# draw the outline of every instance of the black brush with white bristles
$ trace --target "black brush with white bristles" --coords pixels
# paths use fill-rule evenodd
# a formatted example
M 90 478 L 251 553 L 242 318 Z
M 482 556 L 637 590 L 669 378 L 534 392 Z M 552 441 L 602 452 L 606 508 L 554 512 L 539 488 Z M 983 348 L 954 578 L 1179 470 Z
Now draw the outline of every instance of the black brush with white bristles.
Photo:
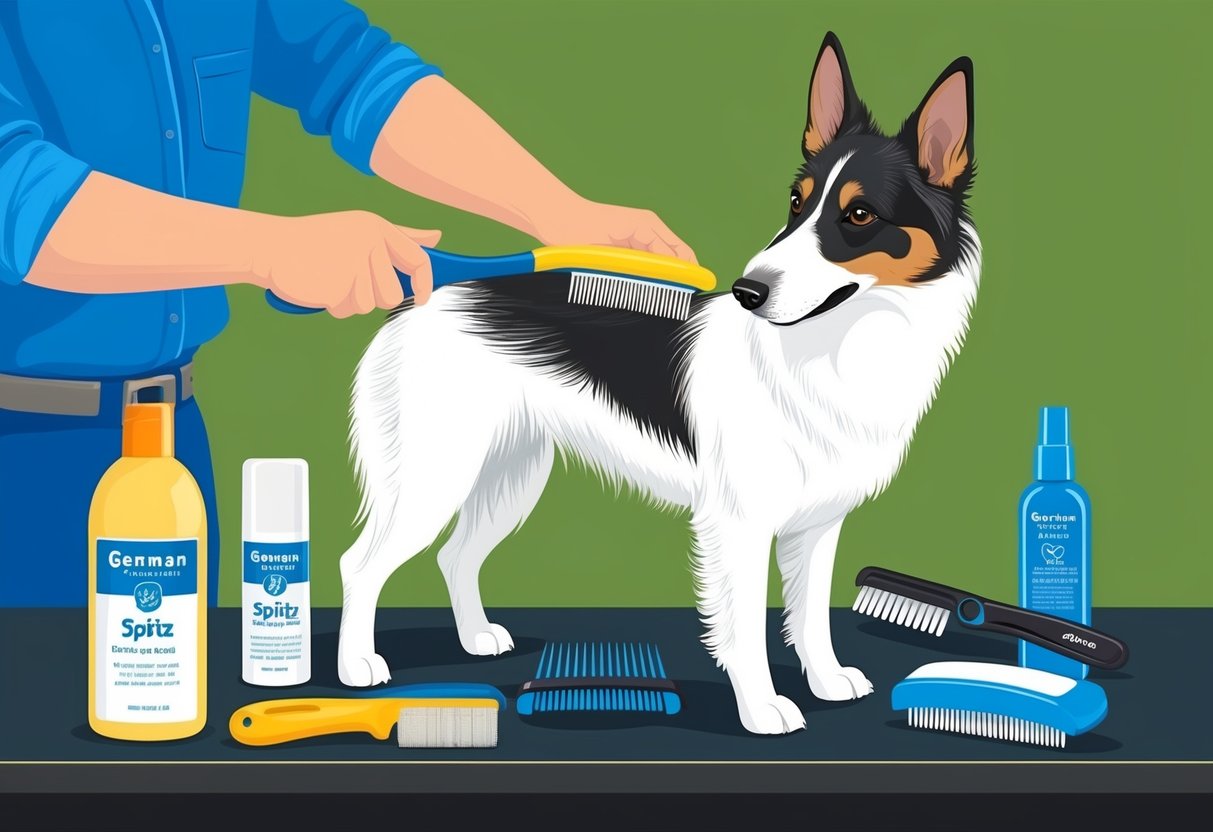
M 1128 648 L 1122 641 L 1106 633 L 1076 622 L 982 597 L 973 593 L 877 567 L 866 567 L 859 572 L 855 581 L 860 591 L 852 607 L 853 611 L 941 637 L 948 622 L 954 618 L 967 628 L 999 633 L 1022 639 L 1092 666 L 1108 669 L 1121 668 L 1128 660 Z

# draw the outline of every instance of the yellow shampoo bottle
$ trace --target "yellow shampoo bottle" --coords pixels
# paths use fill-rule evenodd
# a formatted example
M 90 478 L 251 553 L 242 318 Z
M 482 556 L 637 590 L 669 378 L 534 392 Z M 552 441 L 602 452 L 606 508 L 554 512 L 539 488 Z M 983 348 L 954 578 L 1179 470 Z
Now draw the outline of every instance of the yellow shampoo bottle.
M 207 600 L 206 595 L 206 512 L 202 494 L 188 470 L 174 457 L 173 405 L 160 403 L 126 405 L 123 421 L 122 456 L 103 475 L 94 493 L 89 514 L 89 724 L 96 733 L 116 739 L 149 741 L 177 739 L 196 735 L 206 723 Z

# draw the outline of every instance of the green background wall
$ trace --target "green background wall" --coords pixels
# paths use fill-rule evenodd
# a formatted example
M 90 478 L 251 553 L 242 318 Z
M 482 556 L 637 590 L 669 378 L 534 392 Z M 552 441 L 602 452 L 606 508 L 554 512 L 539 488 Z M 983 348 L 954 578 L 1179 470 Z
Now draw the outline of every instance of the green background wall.
M 875 562 L 991 595 L 1015 598 L 1016 498 L 1030 476 L 1037 406 L 1057 402 L 1071 406 L 1080 479 L 1093 496 L 1095 602 L 1100 605 L 1206 605 L 1213 601 L 1213 563 L 1201 520 L 1209 502 L 1211 307 L 1206 200 L 1209 190 L 1208 11 L 1199 3 L 751 2 L 365 2 L 371 19 L 433 61 L 572 187 L 595 199 L 654 208 L 727 285 L 785 218 L 787 185 L 798 162 L 808 76 L 824 31 L 832 28 L 842 39 L 860 93 L 886 129 L 896 128 L 951 59 L 965 53 L 975 60 L 977 180 L 971 206 L 985 246 L 984 278 L 967 345 L 924 421 L 901 473 L 885 496 L 853 513 L 842 534 L 833 601 L 850 604 L 856 569 Z M 337 559 L 351 540 L 357 499 L 346 444 L 348 392 L 353 366 L 383 318 L 297 319 L 271 313 L 253 288 L 234 289 L 229 331 L 200 355 L 199 397 L 208 414 L 215 454 L 223 535 L 223 604 L 239 603 L 240 461 L 249 456 L 304 456 L 311 462 L 315 603 L 340 605 Z M 489 606 L 692 605 L 684 516 L 651 512 L 634 499 L 615 499 L 582 472 L 558 470 L 528 525 L 501 546 L 483 570 L 484 597 Z M 253 106 L 244 207 L 283 215 L 362 208 L 404 224 L 445 229 L 445 247 L 474 254 L 528 248 L 531 241 L 512 231 L 405 194 L 343 165 L 324 139 L 304 134 L 294 113 L 258 99 Z M 446 597 L 432 552 L 415 559 L 388 582 L 385 605 L 446 605 Z

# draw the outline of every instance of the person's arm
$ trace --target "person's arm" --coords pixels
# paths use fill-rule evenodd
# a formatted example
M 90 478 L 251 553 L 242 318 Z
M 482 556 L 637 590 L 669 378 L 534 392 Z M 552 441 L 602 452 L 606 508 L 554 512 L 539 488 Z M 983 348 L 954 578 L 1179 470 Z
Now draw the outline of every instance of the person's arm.
M 154 191 L 94 171 L 90 173 L 55 221 L 24 278 L 27 283 L 76 293 L 119 293 L 249 283 L 270 289 L 289 302 L 325 309 L 340 317 L 398 305 L 404 299 L 396 269 L 428 279 L 428 260 L 419 245 L 435 245 L 440 233 L 398 227 L 371 213 L 357 211 L 296 217 L 281 217 L 198 202 Z
M 395 268 L 428 281 L 428 259 L 419 246 L 436 244 L 439 233 L 398 227 L 373 214 L 358 211 L 290 218 L 266 215 L 192 201 L 152 190 L 100 173 L 46 138 L 34 110 L 26 100 L 6 32 L 0 31 L 0 219 L 0 284 L 29 284 L 57 290 L 94 294 L 149 291 L 248 282 L 269 289 L 289 301 L 344 316 L 399 305 L 403 294 Z
M 575 193 L 542 165 L 485 112 L 442 77 L 426 77 L 413 84 L 401 98 L 379 134 L 371 156 L 371 167 L 377 175 L 405 190 L 500 221 L 549 244 L 604 244 L 643 249 L 695 261 L 694 252 L 651 211 L 591 202 Z
M 273 101 L 296 110 L 307 132 L 330 136 L 335 152 L 362 173 L 376 174 L 397 186 L 435 200 L 496 219 L 521 230 L 548 244 L 602 244 L 639 248 L 694 260 L 694 253 L 653 212 L 591 202 L 565 186 L 476 105 L 440 77 L 441 71 L 367 21 L 365 13 L 342 0 L 259 0 L 253 68 L 253 90 Z M 424 303 L 430 290 L 427 279 L 412 280 L 418 303 Z

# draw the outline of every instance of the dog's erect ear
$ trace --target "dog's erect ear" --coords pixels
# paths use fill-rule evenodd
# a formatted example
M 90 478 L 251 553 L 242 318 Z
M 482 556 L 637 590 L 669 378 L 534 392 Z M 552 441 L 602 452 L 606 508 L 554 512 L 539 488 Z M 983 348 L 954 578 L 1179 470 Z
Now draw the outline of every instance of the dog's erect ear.
M 973 168 L 973 67 L 969 58 L 963 57 L 953 62 L 938 78 L 917 109 L 903 127 L 899 137 L 914 151 L 918 166 L 924 171 L 929 184 L 950 189 Z
M 804 156 L 808 158 L 819 152 L 837 136 L 843 126 L 858 118 L 866 118 L 866 111 L 855 93 L 846 60 L 840 42 L 833 32 L 828 32 L 820 49 L 811 77 L 808 100 L 808 114 L 803 143 Z

